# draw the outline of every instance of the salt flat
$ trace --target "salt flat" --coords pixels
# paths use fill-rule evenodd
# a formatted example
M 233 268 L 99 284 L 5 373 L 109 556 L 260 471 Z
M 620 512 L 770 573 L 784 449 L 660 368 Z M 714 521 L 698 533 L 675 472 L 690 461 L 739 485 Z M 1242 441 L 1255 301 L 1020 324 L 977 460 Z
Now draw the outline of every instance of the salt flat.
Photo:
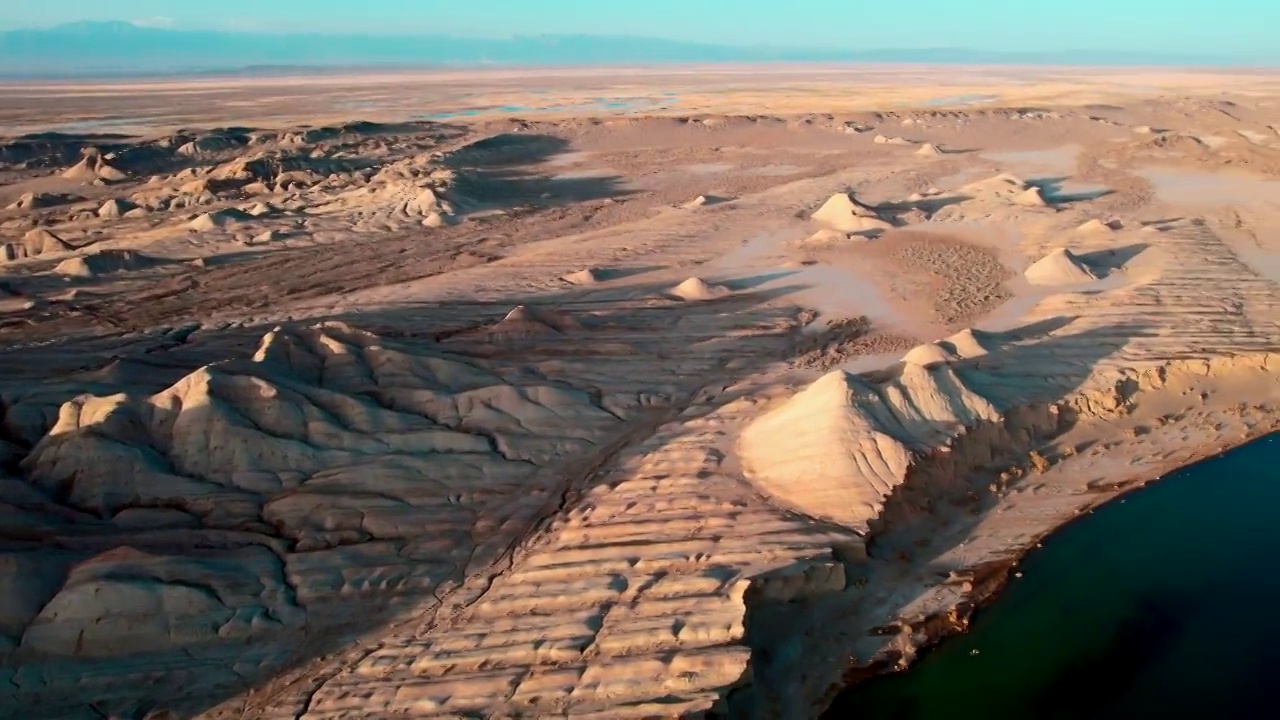
M 947 72 L 887 67 L 679 71 L 460 73 L 8 85 L 0 126 L 0 588 L 0 711 L 51 717 L 813 717 L 844 683 L 911 662 L 919 648 L 964 626 L 972 609 L 996 591 L 1020 552 L 1078 513 L 1178 466 L 1275 430 L 1280 362 L 1280 138 L 1274 74 L 953 68 Z

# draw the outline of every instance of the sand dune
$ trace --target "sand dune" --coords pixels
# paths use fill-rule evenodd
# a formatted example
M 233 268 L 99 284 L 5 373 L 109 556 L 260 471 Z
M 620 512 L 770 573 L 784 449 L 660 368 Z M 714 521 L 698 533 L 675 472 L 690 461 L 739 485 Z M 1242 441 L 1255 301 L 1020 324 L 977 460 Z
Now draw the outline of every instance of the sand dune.
M 875 210 L 859 202 L 849 193 L 837 193 L 830 198 L 816 211 L 811 215 L 812 219 L 832 230 L 849 233 L 873 230 L 887 230 L 893 227 L 891 223 L 881 218 Z
M 1035 187 L 1030 187 L 1013 196 L 1013 203 L 1033 207 L 1044 207 L 1048 204 L 1043 197 L 1039 188 Z
M 100 151 L 93 149 L 86 151 L 80 162 L 62 173 L 62 178 L 85 182 L 102 181 L 115 182 L 127 179 L 127 175 L 110 164 Z
M 565 281 L 575 285 L 591 285 L 600 282 L 605 278 L 605 274 L 601 269 L 589 267 L 569 274 L 562 277 Z
M 682 206 L 687 209 L 695 209 L 701 207 L 719 205 L 729 202 L 733 199 L 714 195 L 699 195 Z
M 72 277 L 91 278 L 110 273 L 145 269 L 157 263 L 155 259 L 132 250 L 101 250 L 93 253 L 64 260 L 53 269 L 55 273 Z
M 1098 278 L 1082 260 L 1066 248 L 1057 248 L 1027 268 L 1024 274 L 1028 281 L 1037 285 L 1068 285 L 1092 282 Z
M 968 328 L 937 343 L 939 346 L 956 357 L 964 359 L 978 358 L 989 354 L 997 342 L 990 334 Z
M 544 309 L 520 305 L 514 308 L 496 323 L 482 328 L 476 332 L 459 336 L 466 339 L 473 339 L 480 337 L 491 340 L 509 340 L 556 336 L 579 329 L 580 325 L 570 316 Z
M 101 206 L 97 212 L 98 217 L 105 219 L 115 219 L 123 217 L 124 215 L 135 208 L 133 204 L 127 201 L 116 198 L 107 201 Z
M 246 222 L 254 216 L 235 209 L 223 209 L 202 214 L 187 224 L 188 229 L 201 232 L 218 229 L 230 225 Z
M 690 277 L 669 291 L 672 295 L 682 300 L 691 301 L 711 300 L 730 294 L 730 289 L 722 285 L 708 283 L 699 277 Z
M 799 248 L 827 248 L 843 246 L 852 242 L 865 242 L 867 238 L 860 234 L 830 229 L 824 229 L 816 232 L 798 243 Z
M 813 516 L 825 518 L 864 532 L 879 514 L 886 497 L 904 480 L 914 449 L 925 448 L 945 437 L 951 429 L 1000 420 L 999 412 L 984 398 L 968 390 L 946 365 L 931 369 L 908 363 L 899 377 L 882 389 L 842 371 L 830 373 L 782 405 L 759 418 L 742 432 L 739 448 L 747 475 L 768 493 Z
M 9 261 L 35 257 L 49 253 L 64 252 L 70 250 L 71 246 L 56 235 L 42 228 L 37 228 L 26 233 L 21 241 L 5 243 L 0 247 L 0 260 Z
M 958 360 L 957 356 L 939 343 L 928 343 L 917 346 L 904 355 L 902 359 L 904 363 L 928 368 L 936 365 L 949 363 Z
M 1116 229 L 1112 222 L 1108 222 L 1095 218 L 1084 223 L 1077 227 L 1077 232 L 1088 233 L 1109 233 Z

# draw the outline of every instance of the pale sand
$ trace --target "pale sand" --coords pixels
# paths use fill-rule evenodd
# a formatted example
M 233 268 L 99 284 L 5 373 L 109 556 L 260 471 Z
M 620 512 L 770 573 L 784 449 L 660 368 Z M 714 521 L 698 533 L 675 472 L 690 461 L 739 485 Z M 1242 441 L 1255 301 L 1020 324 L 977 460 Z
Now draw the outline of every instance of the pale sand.
M 943 88 L 923 69 L 739 71 L 501 72 L 5 87 L 23 97 L 0 116 L 15 131 L 49 129 L 39 118 L 138 112 L 141 138 L 8 138 L 0 153 L 0 683 L 0 715 L 251 718 L 540 717 L 812 717 L 844 681 L 906 663 L 997 589 L 1017 554 L 1078 513 L 1173 468 L 1278 428 L 1280 359 L 1280 138 L 1269 127 L 1280 99 L 1274 75 L 956 68 Z M 642 118 L 591 108 L 410 123 L 404 118 L 462 103 L 522 104 L 532 83 L 550 87 L 544 106 L 613 94 L 680 98 Z M 975 107 L 905 108 L 972 92 L 1000 96 Z M 331 110 L 345 94 L 373 104 L 369 112 Z M 1146 87 L 1178 88 L 1175 100 L 1157 99 Z

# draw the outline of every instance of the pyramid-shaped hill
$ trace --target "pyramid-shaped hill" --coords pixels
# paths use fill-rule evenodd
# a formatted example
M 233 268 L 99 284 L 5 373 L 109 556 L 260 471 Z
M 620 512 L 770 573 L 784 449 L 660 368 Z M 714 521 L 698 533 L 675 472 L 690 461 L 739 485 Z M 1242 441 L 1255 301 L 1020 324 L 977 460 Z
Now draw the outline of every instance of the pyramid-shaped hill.
M 848 233 L 872 230 L 887 230 L 892 228 L 892 224 L 882 219 L 874 209 L 858 201 L 849 193 L 837 193 L 829 198 L 811 217 L 811 219 L 829 229 Z
M 1092 282 L 1098 279 L 1096 274 L 1077 256 L 1066 248 L 1057 248 L 1030 266 L 1023 274 L 1031 284 L 1046 286 L 1073 285 Z
M 897 377 L 876 384 L 840 370 L 827 374 L 785 402 L 756 419 L 741 433 L 738 449 L 747 478 L 761 490 L 804 512 L 863 532 L 881 512 L 885 498 L 902 483 L 915 454 L 949 442 L 957 433 L 981 421 L 999 421 L 1000 415 L 991 403 L 969 389 L 946 363 L 928 368 L 906 363 Z
M 731 294 L 731 290 L 727 286 L 709 283 L 698 277 L 690 277 L 671 290 L 670 294 L 680 299 L 688 301 L 698 301 L 715 299 Z

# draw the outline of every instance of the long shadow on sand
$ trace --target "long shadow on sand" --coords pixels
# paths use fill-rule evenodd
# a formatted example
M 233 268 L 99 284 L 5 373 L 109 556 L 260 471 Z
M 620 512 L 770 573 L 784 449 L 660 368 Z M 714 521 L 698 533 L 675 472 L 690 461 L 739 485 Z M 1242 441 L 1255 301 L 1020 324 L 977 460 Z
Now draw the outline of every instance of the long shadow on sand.
M 536 166 L 570 149 L 570 143 L 565 139 L 549 135 L 518 133 L 504 133 L 474 142 L 448 154 L 444 163 L 458 173 L 453 189 L 460 196 L 485 208 L 509 209 L 524 206 L 553 207 L 580 202 L 624 197 L 635 192 L 621 186 L 622 179 L 618 176 L 559 176 L 539 170 Z
M 1048 203 L 1061 204 L 1094 200 L 1114 193 L 1112 189 L 1102 188 L 1091 189 L 1072 192 L 1064 190 L 1065 183 L 1070 181 L 1070 177 L 1046 177 L 1027 180 L 1027 184 L 1039 188 L 1043 197 Z

